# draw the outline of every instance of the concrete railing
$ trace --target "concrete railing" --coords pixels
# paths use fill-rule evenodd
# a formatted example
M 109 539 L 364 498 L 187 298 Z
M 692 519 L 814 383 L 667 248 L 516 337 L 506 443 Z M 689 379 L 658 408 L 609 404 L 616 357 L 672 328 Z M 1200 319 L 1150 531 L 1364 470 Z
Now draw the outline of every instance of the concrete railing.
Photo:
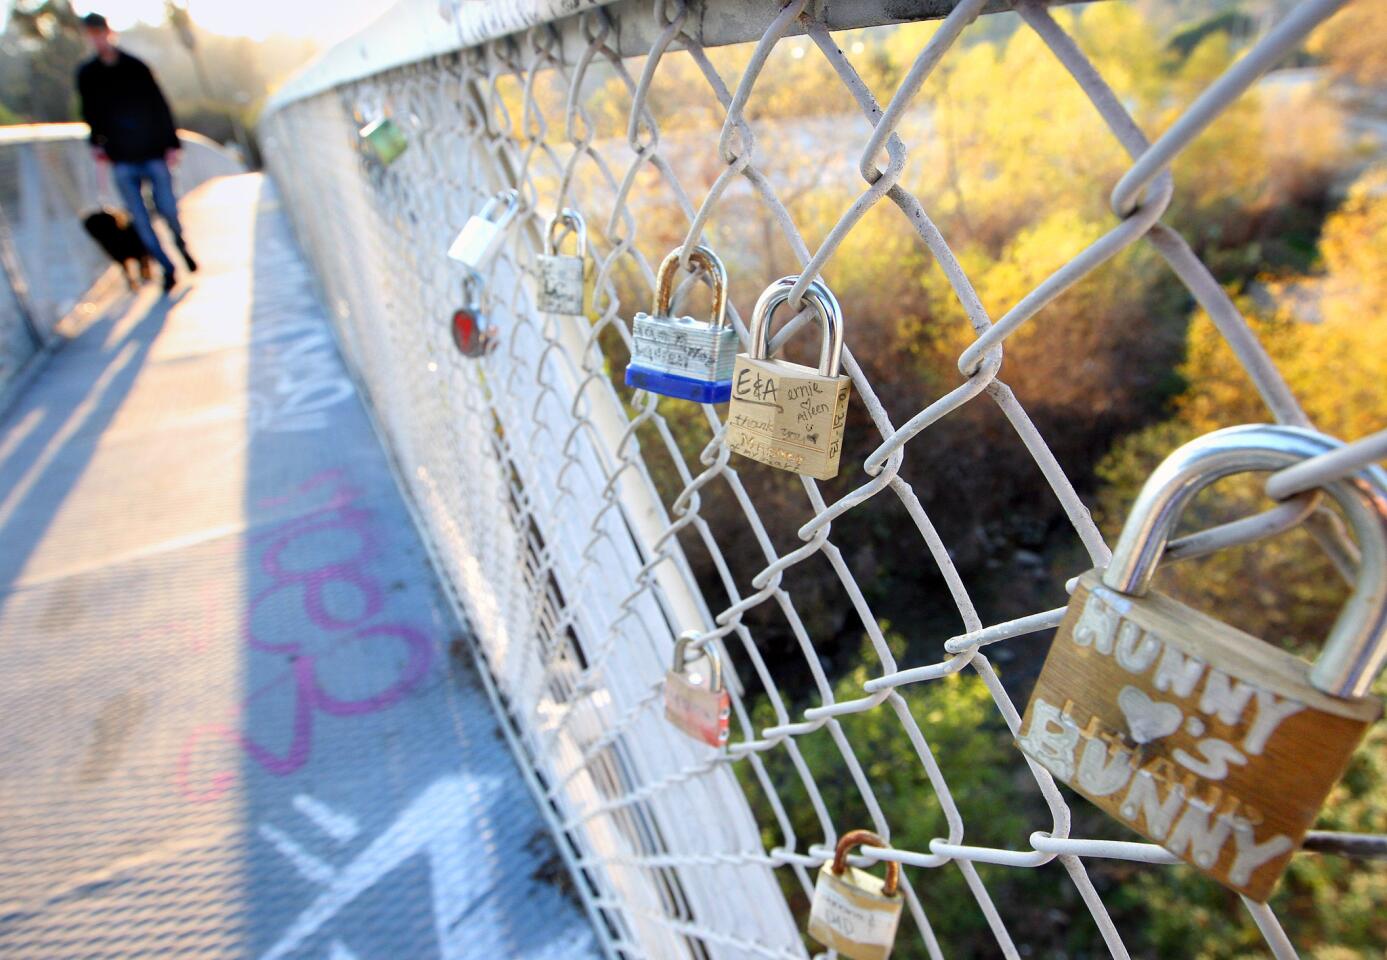
M 99 174 L 88 149 L 86 125 L 72 123 L 0 127 L 0 264 L 5 282 L 0 285 L 0 395 L 53 336 L 56 324 L 74 308 L 113 264 L 82 228 L 82 216 L 102 205 L 120 207 L 109 174 Z M 174 176 L 180 194 L 214 177 L 242 172 L 242 165 L 230 152 L 205 137 L 182 130 L 184 157 Z

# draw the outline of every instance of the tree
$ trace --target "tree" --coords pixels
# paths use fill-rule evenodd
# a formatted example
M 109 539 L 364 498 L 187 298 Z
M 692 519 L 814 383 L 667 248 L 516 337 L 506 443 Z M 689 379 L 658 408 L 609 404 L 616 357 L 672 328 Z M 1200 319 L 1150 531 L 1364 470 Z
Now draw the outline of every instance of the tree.
M 1380 3 L 1352 3 L 1320 26 L 1310 38 L 1307 47 L 1311 53 L 1323 59 L 1335 75 L 1369 89 L 1380 89 L 1387 84 L 1387 46 L 1382 42 L 1387 33 L 1387 7 Z
M 1 99 L 18 114 L 31 122 L 69 121 L 76 118 L 75 72 L 85 54 L 79 19 L 66 0 L 19 0 L 11 10 L 8 44 L 20 55 L 1 59 L 10 61 L 0 75 Z

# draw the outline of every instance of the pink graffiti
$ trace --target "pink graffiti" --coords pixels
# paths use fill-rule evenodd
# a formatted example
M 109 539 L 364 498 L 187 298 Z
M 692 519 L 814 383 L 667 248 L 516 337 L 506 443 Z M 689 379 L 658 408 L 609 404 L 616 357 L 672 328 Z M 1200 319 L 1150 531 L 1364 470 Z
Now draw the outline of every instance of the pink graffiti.
M 203 724 L 186 736 L 173 775 L 179 793 L 191 802 L 214 802 L 234 787 L 236 772 L 221 769 L 207 777 L 204 786 L 195 785 L 195 761 L 200 747 L 216 741 L 232 744 L 247 758 L 273 776 L 287 776 L 303 768 L 311 759 L 315 714 L 345 718 L 367 715 L 394 707 L 424 679 L 433 663 L 434 648 L 426 634 L 412 627 L 393 623 L 366 625 L 383 609 L 385 593 L 362 566 L 378 554 L 378 543 L 370 524 L 370 512 L 353 506 L 361 491 L 345 482 L 345 471 L 340 468 L 315 474 L 289 494 L 259 501 L 263 507 L 283 506 L 328 487 L 332 495 L 314 509 L 251 538 L 251 543 L 263 545 L 256 563 L 272 582 L 252 598 L 241 629 L 249 649 L 291 656 L 293 662 L 287 670 L 249 694 L 235 716 L 226 721 Z M 324 688 L 317 665 L 352 644 L 382 642 L 402 645 L 408 656 L 397 676 L 379 691 L 353 699 L 339 697 Z M 322 632 L 338 632 L 330 649 L 320 653 L 307 652 L 299 641 L 272 643 L 257 637 L 251 627 L 255 612 L 265 601 L 285 591 L 297 591 L 303 615 Z M 282 696 L 286 686 L 292 692 L 293 704 L 288 747 L 280 754 L 251 738 L 238 724 L 239 715 L 257 701 L 273 695 Z M 306 569 L 297 569 L 285 556 L 303 537 L 328 531 L 347 531 L 355 535 L 356 550 L 349 556 Z M 358 598 L 356 613 L 344 616 L 329 609 L 325 591 L 333 584 L 350 587 Z

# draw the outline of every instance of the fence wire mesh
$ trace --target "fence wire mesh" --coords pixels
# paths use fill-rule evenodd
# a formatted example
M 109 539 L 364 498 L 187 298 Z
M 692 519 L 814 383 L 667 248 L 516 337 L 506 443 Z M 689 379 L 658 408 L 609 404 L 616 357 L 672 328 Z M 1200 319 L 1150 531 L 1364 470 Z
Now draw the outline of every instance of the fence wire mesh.
M 1343 0 L 1309 0 L 1292 9 L 1151 141 L 1072 35 L 1042 2 L 1014 9 L 1072 78 L 1132 164 L 1111 191 L 1111 228 L 993 318 L 921 196 L 908 189 L 909 137 L 929 135 L 915 111 L 931 102 L 925 83 L 953 55 L 987 0 L 961 0 L 925 40 L 895 91 L 872 89 L 861 57 L 844 51 L 805 0 L 781 8 L 735 77 L 725 76 L 697 39 L 721 5 L 655 1 L 639 10 L 619 3 L 344 83 L 278 107 L 261 127 L 267 156 L 441 564 L 473 626 L 484 661 L 609 952 L 623 956 L 804 956 L 803 919 L 815 872 L 844 831 L 866 826 L 890 841 L 906 818 L 928 809 L 941 826 L 924 847 L 865 850 L 861 864 L 899 860 L 908 916 L 899 938 L 912 956 L 957 953 L 938 932 L 939 918 L 965 910 L 981 917 L 988 953 L 1017 958 L 1033 951 L 1014 904 L 993 899 L 988 882 L 1016 869 L 1044 874 L 1078 942 L 1126 958 L 1130 954 L 1107 904 L 1121 880 L 1093 881 L 1093 861 L 1186 870 L 1158 846 L 1077 833 L 1070 805 L 1046 771 L 1013 750 L 1005 778 L 1024 778 L 1048 815 L 1005 837 L 957 803 L 950 786 L 972 763 L 965 750 L 936 753 L 959 719 L 920 707 L 928 687 L 967 675 L 1014 735 L 1020 718 L 987 648 L 1056 627 L 1063 607 L 985 623 L 923 497 L 901 472 L 907 458 L 930 458 L 932 429 L 969 404 L 993 404 L 1066 516 L 1089 565 L 1104 566 L 1110 551 L 1064 468 L 1002 375 L 1004 344 L 1048 306 L 1133 244 L 1150 247 L 1212 320 L 1277 422 L 1312 425 L 1239 309 L 1184 237 L 1162 220 L 1176 195 L 1169 164 Z M 959 380 L 922 408 L 897 408 L 891 383 L 873 383 L 855 355 L 872 351 L 849 310 L 843 364 L 855 394 L 849 430 L 874 431 L 880 442 L 834 484 L 768 479 L 765 469 L 729 458 L 720 408 L 665 400 L 621 386 L 633 313 L 648 308 L 659 256 L 726 238 L 735 223 L 766 224 L 766 242 L 733 268 L 732 320 L 746 344 L 739 276 L 752 297 L 769 279 L 769 248 L 790 250 L 801 278 L 792 295 L 858 252 L 853 231 L 893 207 L 944 276 L 972 330 L 958 359 Z M 960 627 L 926 641 L 935 654 L 903 662 L 888 639 L 870 564 L 844 551 L 834 523 L 871 513 L 915 544 L 930 589 L 946 590 Z M 442 256 L 459 227 L 497 190 L 520 189 L 522 221 L 485 275 L 480 306 L 499 331 L 499 347 L 480 361 L 458 357 L 447 320 L 467 295 L 462 270 Z M 734 702 L 733 738 L 724 753 L 695 745 L 663 722 L 660 693 L 677 634 L 691 628 L 721 652 Z M 804 36 L 795 57 L 822 57 L 866 122 L 757 123 L 754 105 L 777 47 Z M 581 210 L 589 225 L 591 307 L 585 320 L 536 313 L 531 268 L 550 218 L 564 206 Z M 1299 502 L 1172 544 L 1173 555 L 1199 555 L 1306 522 L 1331 547 L 1342 536 L 1323 512 Z M 693 87 L 722 123 L 720 135 L 660 131 L 666 108 L 656 91 L 664 72 Z M 863 184 L 815 243 L 796 222 L 827 176 L 853 163 Z M 895 797 L 864 719 L 905 732 L 919 793 Z M 1272 481 L 1282 497 L 1380 456 L 1380 436 Z M 379 115 L 393 116 L 411 140 L 401 159 L 384 168 L 359 153 L 357 128 Z M 1247 901 L 1244 907 L 1274 956 L 1296 955 L 1273 909 Z M 623 111 L 590 111 L 594 90 L 611 81 L 626 91 Z M 839 622 L 802 617 L 808 591 L 831 595 Z M 778 332 L 775 344 L 809 338 L 807 309 Z M 617 37 L 653 35 L 648 53 L 633 61 Z M 835 650 L 852 634 L 866 637 L 863 662 Z M 952 476 L 956 504 L 987 476 Z M 761 642 L 769 631 L 789 639 L 773 656 Z M 676 298 L 703 302 L 696 283 L 686 281 Z M 844 822 L 843 795 L 864 820 Z M 937 884 L 942 871 L 961 877 L 961 887 Z M 713 497 L 732 507 L 705 517 Z

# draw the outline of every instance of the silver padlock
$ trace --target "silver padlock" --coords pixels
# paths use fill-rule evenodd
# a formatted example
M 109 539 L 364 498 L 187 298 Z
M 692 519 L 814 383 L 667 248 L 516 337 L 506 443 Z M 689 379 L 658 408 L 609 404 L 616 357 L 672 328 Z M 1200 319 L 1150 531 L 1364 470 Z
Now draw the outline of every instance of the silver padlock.
M 520 195 L 516 189 L 508 189 L 493 196 L 484 204 L 480 211 L 469 219 L 448 250 L 448 256 L 464 264 L 474 271 L 480 271 L 489 263 L 505 240 L 507 229 L 514 220 L 520 208 Z
M 482 309 L 480 293 L 481 279 L 474 273 L 465 280 L 463 288 L 465 305 L 454 312 L 451 319 L 450 330 L 454 344 L 462 355 L 469 358 L 482 357 L 494 349 L 497 343 L 494 329 L 487 320 Z
M 740 344 L 735 329 L 727 322 L 725 314 L 727 285 L 726 269 L 719 257 L 707 246 L 699 245 L 690 253 L 689 262 L 707 271 L 713 282 L 712 318 L 708 321 L 672 316 L 673 283 L 680 261 L 678 248 L 671 252 L 660 265 L 652 314 L 637 313 L 632 324 L 633 342 L 630 361 L 625 372 L 625 382 L 629 386 L 665 396 L 705 403 L 726 403 L 732 392 L 732 369 Z
M 664 689 L 666 718 L 683 732 L 713 747 L 721 747 L 729 739 L 730 697 L 723 683 L 721 661 L 713 646 L 707 645 L 702 652 L 709 666 L 706 674 L 690 671 L 686 658 L 687 645 L 699 636 L 695 630 L 680 635 L 675 644 L 672 670 L 667 671 Z
M 543 253 L 537 259 L 538 288 L 537 305 L 540 312 L 576 316 L 584 314 L 584 280 L 587 251 L 586 222 L 577 210 L 565 208 L 550 222 Z M 564 255 L 557 252 L 559 245 L 568 233 L 576 235 L 576 255 Z M 557 233 L 563 227 L 563 233 Z

